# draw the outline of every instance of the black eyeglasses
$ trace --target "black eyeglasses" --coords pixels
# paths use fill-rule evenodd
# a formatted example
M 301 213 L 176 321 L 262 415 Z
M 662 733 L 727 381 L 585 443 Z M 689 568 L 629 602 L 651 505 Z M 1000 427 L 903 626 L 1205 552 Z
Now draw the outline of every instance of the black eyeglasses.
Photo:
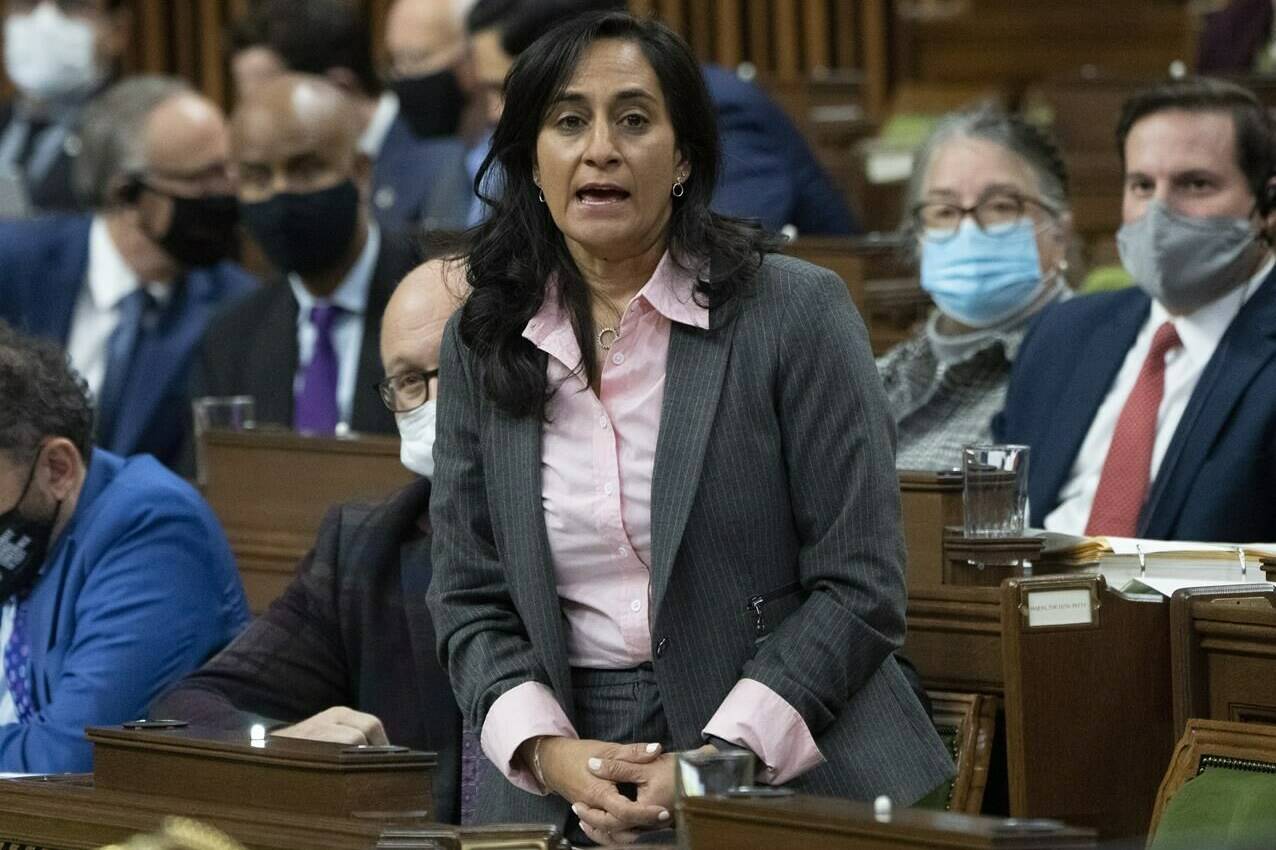
M 1057 216 L 1057 211 L 1049 205 L 1037 199 L 1011 193 L 997 193 L 984 198 L 970 208 L 955 204 L 940 202 L 927 202 L 916 205 L 911 211 L 911 218 L 914 229 L 922 238 L 934 242 L 942 242 L 952 238 L 959 231 L 962 221 L 967 215 L 971 216 L 980 230 L 989 235 L 996 236 L 1008 231 L 1010 226 L 1023 217 L 1029 205 L 1039 208 L 1052 217 Z
M 430 399 L 430 381 L 438 376 L 438 369 L 423 371 L 412 370 L 388 377 L 374 385 L 383 403 L 391 412 L 404 413 L 416 409 Z

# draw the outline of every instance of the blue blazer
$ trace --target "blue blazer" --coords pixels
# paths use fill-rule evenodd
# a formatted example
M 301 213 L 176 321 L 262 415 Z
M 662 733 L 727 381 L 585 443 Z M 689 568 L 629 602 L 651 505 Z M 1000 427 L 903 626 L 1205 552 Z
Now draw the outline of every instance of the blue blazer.
M 373 167 L 372 208 L 377 221 L 387 230 L 403 230 L 409 227 L 420 227 L 427 230 L 460 230 L 465 229 L 473 198 L 472 183 L 464 166 L 465 144 L 457 137 L 420 138 L 411 131 L 402 117 L 398 116 L 388 132 Z
M 1166 453 L 1141 514 L 1137 534 L 1145 538 L 1245 542 L 1276 540 L 1276 276 L 1275 272 L 1263 282 L 1231 324 L 1199 380 Z M 1003 411 L 993 419 L 994 439 L 1031 445 L 1029 471 L 1030 522 L 1037 527 L 1058 506 L 1060 494 L 1092 421 L 1149 312 L 1150 298 L 1136 288 L 1085 296 L 1049 306 L 1031 328 L 1016 358 Z
M 741 79 L 732 71 L 707 63 L 701 68 L 716 111 L 722 150 L 722 171 L 714 198 L 713 209 L 724 214 L 759 219 L 768 230 L 776 231 L 790 223 L 803 235 L 853 235 L 861 230 L 846 202 L 787 115 L 756 86 Z
M 82 772 L 92 770 L 91 747 L 82 734 L 85 726 L 115 724 L 144 716 L 146 707 L 165 687 L 195 669 L 227 643 L 248 623 L 248 611 L 236 567 L 220 525 L 202 499 L 190 486 L 149 457 L 123 458 L 95 449 L 75 512 L 52 548 L 42 574 L 27 600 L 31 658 L 32 700 L 36 715 L 30 723 L 0 725 L 0 770 L 18 772 Z
M 189 270 L 176 287 L 154 333 L 141 335 L 123 395 L 113 434 L 97 434 L 97 444 L 121 455 L 148 452 L 170 466 L 178 461 L 190 414 L 187 399 L 188 369 L 209 320 L 222 307 L 255 288 L 257 281 L 237 265 L 224 261 L 214 266 Z M 69 338 L 75 305 L 87 278 L 91 216 L 77 215 L 0 223 L 0 318 L 26 333 L 50 338 L 65 345 Z

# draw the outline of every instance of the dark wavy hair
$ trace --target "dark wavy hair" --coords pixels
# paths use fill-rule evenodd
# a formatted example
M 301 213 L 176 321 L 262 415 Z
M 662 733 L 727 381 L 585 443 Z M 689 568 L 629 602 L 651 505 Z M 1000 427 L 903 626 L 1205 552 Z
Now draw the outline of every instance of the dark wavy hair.
M 30 463 L 46 437 L 64 437 L 72 442 L 86 462 L 90 460 L 94 414 L 86 383 L 71 369 L 67 355 L 52 342 L 22 334 L 0 321 L 0 400 L 0 451 L 7 452 L 16 463 Z
M 637 43 L 658 78 L 674 130 L 676 146 L 691 166 L 683 197 L 673 199 L 667 244 L 674 262 L 693 271 L 698 260 L 711 260 L 711 280 L 698 280 L 695 293 L 697 301 L 710 309 L 727 307 L 751 287 L 763 255 L 778 243 L 755 224 L 711 213 L 710 204 L 719 172 L 720 149 L 714 110 L 696 59 L 684 41 L 663 24 L 624 13 L 606 12 L 576 16 L 542 36 L 517 58 L 505 81 L 505 109 L 492 137 L 492 147 L 475 180 L 475 189 L 492 208 L 488 219 L 468 234 L 468 279 L 472 290 L 459 319 L 460 339 L 478 356 L 485 395 L 512 417 L 542 416 L 552 391 L 535 347 L 522 336 L 525 325 L 543 305 L 547 281 L 556 277 L 561 305 L 570 316 L 581 353 L 593 351 L 594 329 L 588 289 L 545 205 L 539 202 L 533 175 L 534 150 L 550 105 L 567 86 L 587 49 L 601 38 Z M 585 356 L 577 368 L 593 383 L 598 367 L 593 357 Z M 488 171 L 498 170 L 501 192 L 490 195 L 484 192 Z

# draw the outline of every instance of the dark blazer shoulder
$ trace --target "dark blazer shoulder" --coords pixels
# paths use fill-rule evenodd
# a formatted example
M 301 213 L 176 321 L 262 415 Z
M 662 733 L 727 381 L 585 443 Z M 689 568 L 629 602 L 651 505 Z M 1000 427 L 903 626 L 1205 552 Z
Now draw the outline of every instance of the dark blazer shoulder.
M 381 502 L 360 501 L 343 503 L 336 508 L 336 521 L 343 537 L 347 537 L 356 545 L 379 539 L 393 540 L 398 544 L 418 538 L 424 533 L 419 524 L 428 509 L 430 482 L 428 478 L 420 477 Z

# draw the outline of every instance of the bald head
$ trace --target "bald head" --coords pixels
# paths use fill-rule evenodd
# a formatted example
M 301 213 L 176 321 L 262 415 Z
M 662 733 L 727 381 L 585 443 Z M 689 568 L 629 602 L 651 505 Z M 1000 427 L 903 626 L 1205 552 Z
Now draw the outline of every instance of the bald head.
M 233 114 L 231 125 L 232 145 L 241 180 L 241 194 L 246 201 L 259 200 L 277 191 L 305 192 L 326 187 L 356 175 L 360 126 L 358 111 L 346 93 L 321 77 L 288 73 L 264 82 L 243 99 Z
M 444 328 L 448 319 L 463 301 L 466 290 L 465 271 L 459 263 L 442 260 L 431 260 L 410 272 L 397 287 L 385 310 L 381 331 L 381 353 L 386 375 L 392 376 L 411 371 L 429 372 L 438 369 L 440 347 Z
M 461 59 L 466 47 L 466 36 L 464 18 L 468 5 L 458 0 L 396 0 L 387 13 L 385 32 L 385 44 L 395 74 L 403 76 L 422 75 L 452 67 Z
M 144 156 L 149 169 L 161 175 L 185 176 L 198 174 L 209 169 L 224 171 L 229 160 L 229 143 L 226 122 L 222 111 L 208 99 L 192 91 L 183 91 L 172 95 L 159 104 L 146 118 L 143 135 Z

